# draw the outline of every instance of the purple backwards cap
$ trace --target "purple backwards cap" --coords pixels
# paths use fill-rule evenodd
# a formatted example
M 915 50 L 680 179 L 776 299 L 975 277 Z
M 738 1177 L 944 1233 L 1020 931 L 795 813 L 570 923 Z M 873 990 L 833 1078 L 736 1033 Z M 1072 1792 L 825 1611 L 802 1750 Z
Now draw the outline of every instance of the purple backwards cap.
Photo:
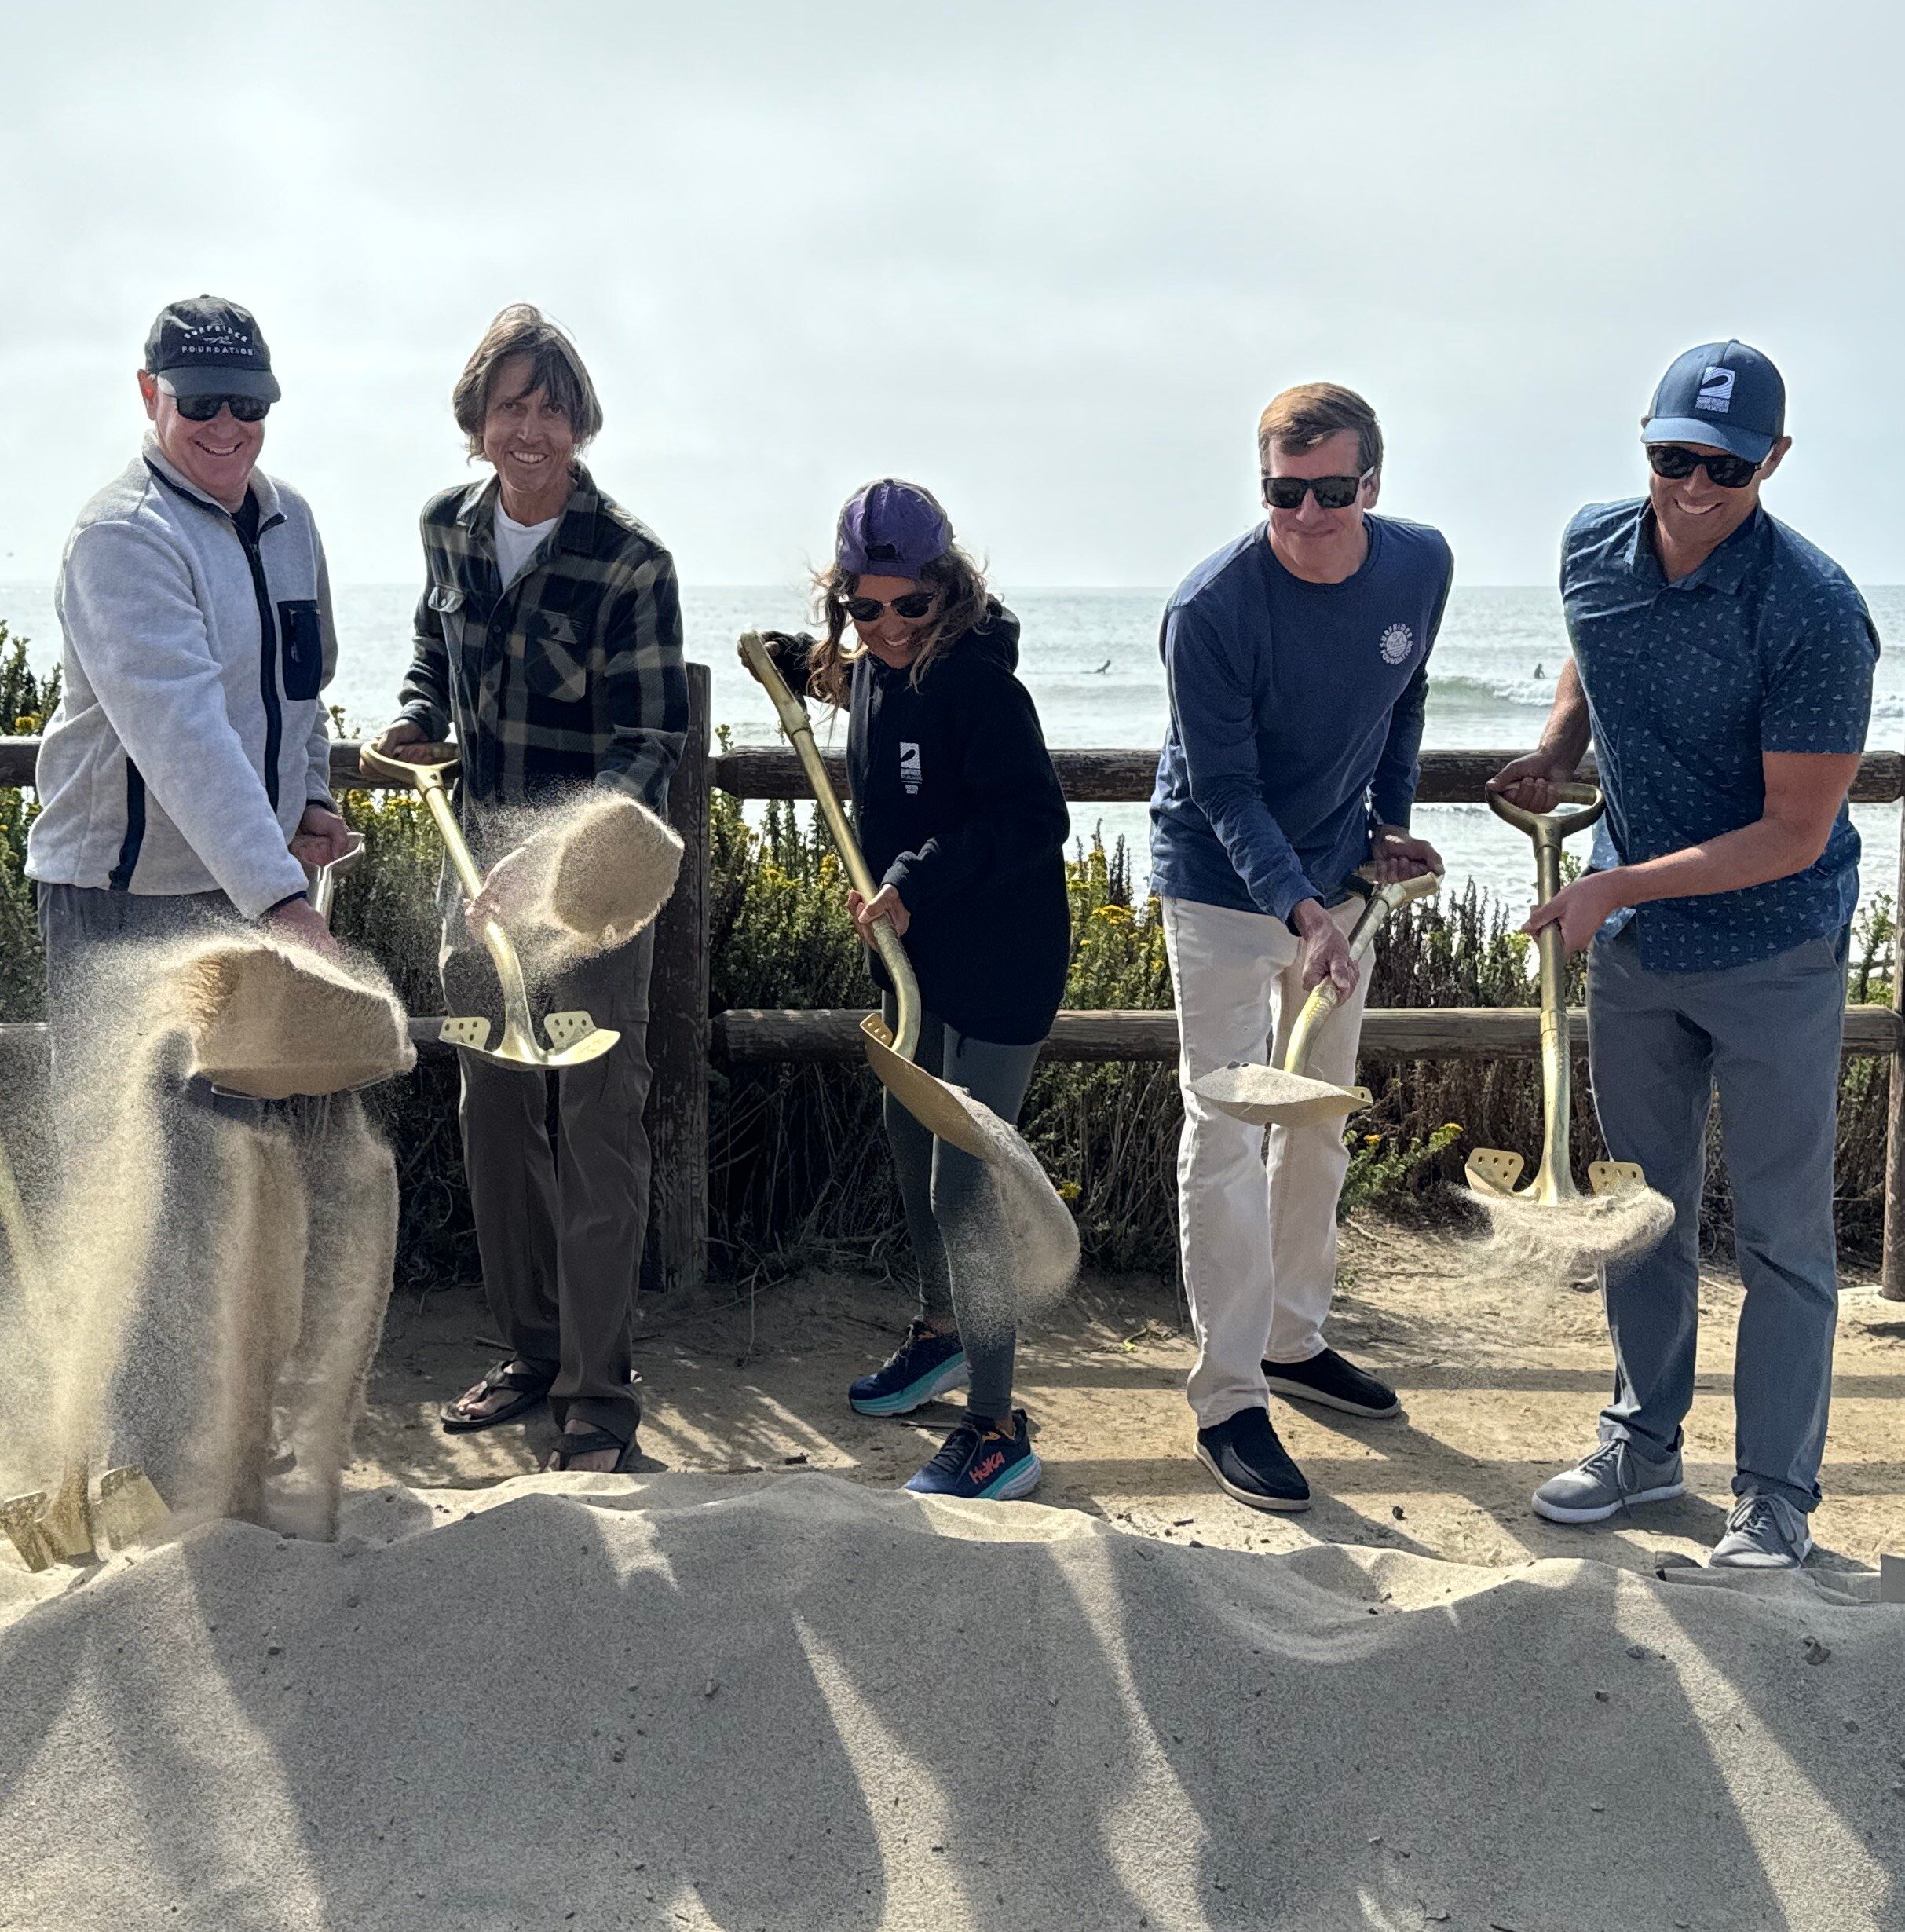
M 919 580 L 924 565 L 945 556 L 952 547 L 952 535 L 943 509 L 930 493 L 918 486 L 894 478 L 881 478 L 864 487 L 844 506 L 836 531 L 836 565 L 844 573 Z

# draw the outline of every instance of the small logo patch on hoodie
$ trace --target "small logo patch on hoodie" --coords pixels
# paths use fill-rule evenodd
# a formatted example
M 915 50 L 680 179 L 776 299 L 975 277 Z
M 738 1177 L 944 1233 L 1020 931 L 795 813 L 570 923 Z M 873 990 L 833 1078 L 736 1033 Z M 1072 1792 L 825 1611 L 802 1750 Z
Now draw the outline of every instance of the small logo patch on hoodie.
M 916 796 L 920 789 L 922 778 L 920 746 L 916 742 L 901 741 L 899 747 L 901 778 L 905 791 L 909 796 Z

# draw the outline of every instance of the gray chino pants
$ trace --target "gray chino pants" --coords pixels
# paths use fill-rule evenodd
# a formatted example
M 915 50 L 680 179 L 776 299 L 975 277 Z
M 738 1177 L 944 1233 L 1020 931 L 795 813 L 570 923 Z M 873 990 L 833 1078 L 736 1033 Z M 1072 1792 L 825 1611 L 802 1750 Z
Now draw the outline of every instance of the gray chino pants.
M 1641 1164 L 1650 1184 L 1673 1200 L 1677 1218 L 1668 1237 L 1645 1256 L 1607 1269 L 1603 1285 L 1617 1367 L 1614 1398 L 1601 1414 L 1602 1440 L 1629 1440 L 1646 1458 L 1661 1461 L 1677 1449 L 1694 1392 L 1698 1323 L 1698 1227 L 1709 1096 L 1717 1089 L 1744 1298 L 1734 1370 L 1738 1494 L 1767 1491 L 1807 1511 L 1815 1507 L 1827 1422 L 1837 1310 L 1834 1166 L 1847 950 L 1845 931 L 1746 966 L 1702 972 L 1648 971 L 1632 926 L 1592 947 L 1589 971 L 1589 1055 L 1596 1107 L 1611 1155 Z
M 553 1074 L 512 1070 L 463 1052 L 459 1120 L 486 1294 L 498 1330 L 517 1359 L 554 1375 L 550 1400 L 558 1427 L 571 1417 L 631 1441 L 641 1413 L 632 1386 L 631 1319 L 648 1218 L 651 1155 L 642 1118 L 652 1077 L 645 1041 L 654 938 L 652 926 L 627 945 L 571 968 L 536 994 L 536 1012 L 582 1008 L 622 1037 L 598 1059 Z M 441 963 L 448 1012 L 500 1019 L 499 988 L 486 955 L 468 946 L 446 947 Z M 548 1081 L 557 1082 L 557 1132 L 550 1133 Z

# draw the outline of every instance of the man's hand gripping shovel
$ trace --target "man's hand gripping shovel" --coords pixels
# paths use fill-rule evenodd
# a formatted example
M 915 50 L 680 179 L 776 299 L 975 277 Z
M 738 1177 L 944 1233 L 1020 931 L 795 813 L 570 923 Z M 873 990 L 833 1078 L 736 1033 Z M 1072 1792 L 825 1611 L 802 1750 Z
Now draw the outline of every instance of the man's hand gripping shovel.
M 868 1059 L 878 1078 L 913 1116 L 937 1136 L 982 1161 L 996 1162 L 998 1151 L 979 1125 L 961 1092 L 915 1065 L 922 1006 L 916 982 L 902 943 L 883 918 L 872 926 L 873 939 L 895 990 L 898 1026 L 890 1031 L 879 1015 L 868 1015 L 861 1023 Z M 749 631 L 738 640 L 742 659 L 774 704 L 782 730 L 801 760 L 824 819 L 854 888 L 870 902 L 879 891 L 825 770 L 804 705 L 792 694 L 759 632 Z
M 1516 1185 L 1525 1165 L 1522 1154 L 1501 1149 L 1474 1148 L 1467 1158 L 1465 1172 L 1472 1191 L 1487 1198 L 1555 1206 L 1583 1199 L 1573 1180 L 1569 1155 L 1569 1132 L 1571 1113 L 1571 1061 L 1566 1004 L 1567 952 L 1560 926 L 1550 923 L 1538 935 L 1541 1012 L 1540 1024 L 1544 1094 L 1544 1132 L 1541 1165 L 1533 1181 L 1519 1190 Z M 1487 801 L 1497 816 L 1529 835 L 1535 845 L 1537 904 L 1545 903 L 1559 892 L 1563 840 L 1596 824 L 1605 810 L 1602 794 L 1592 785 L 1576 782 L 1559 788 L 1561 809 L 1541 814 L 1523 809 L 1496 792 Z M 1593 1195 L 1609 1196 L 1646 1187 L 1644 1176 L 1636 1163 L 1605 1160 L 1591 1163 L 1587 1172 Z
M 1344 1118 L 1372 1104 L 1367 1089 L 1341 1087 L 1309 1077 L 1305 1070 L 1314 1041 L 1340 997 L 1333 982 L 1326 979 L 1312 990 L 1293 1024 L 1280 1064 L 1233 1063 L 1192 1081 L 1191 1092 L 1223 1112 L 1254 1125 L 1301 1125 Z M 1363 961 L 1391 914 L 1403 906 L 1435 894 L 1442 882 L 1439 873 L 1428 872 L 1405 880 L 1375 886 L 1350 935 L 1349 953 L 1357 961 Z
M 579 1010 L 547 1014 L 543 1023 L 550 1044 L 546 1049 L 536 1038 L 525 979 L 515 948 L 499 922 L 492 918 L 483 920 L 480 935 L 503 986 L 504 1034 L 498 1046 L 489 1046 L 490 1022 L 480 1016 L 445 1019 L 439 1029 L 439 1039 L 500 1065 L 528 1070 L 563 1068 L 585 1063 L 609 1051 L 620 1041 L 619 1031 L 596 1026 L 589 1013 Z M 448 786 L 459 769 L 459 756 L 451 746 L 433 747 L 443 755 L 432 762 L 413 762 L 388 756 L 366 745 L 359 749 L 361 768 L 380 778 L 414 785 L 433 821 L 467 899 L 479 896 L 484 880 L 464 840 L 448 795 Z

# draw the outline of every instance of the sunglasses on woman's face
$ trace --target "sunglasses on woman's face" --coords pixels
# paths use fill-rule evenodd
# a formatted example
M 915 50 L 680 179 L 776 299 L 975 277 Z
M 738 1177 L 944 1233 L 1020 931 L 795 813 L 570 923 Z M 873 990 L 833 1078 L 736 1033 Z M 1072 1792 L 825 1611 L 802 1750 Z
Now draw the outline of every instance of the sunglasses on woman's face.
M 1682 480 L 1690 476 L 1696 468 L 1704 468 L 1713 485 L 1734 491 L 1747 486 L 1759 470 L 1760 464 L 1731 454 L 1703 455 L 1686 447 L 1672 444 L 1651 444 L 1646 446 L 1646 456 L 1654 473 L 1666 480 Z
M 1285 511 L 1299 509 L 1306 493 L 1314 493 L 1318 508 L 1332 510 L 1347 508 L 1355 503 L 1362 485 L 1374 474 L 1373 469 L 1355 476 L 1346 475 L 1312 478 L 1264 475 L 1262 480 L 1264 501 L 1269 507 Z
M 222 408 L 229 408 L 232 416 L 238 421 L 248 423 L 259 422 L 265 417 L 271 405 L 268 401 L 257 397 L 230 395 L 202 395 L 174 398 L 178 415 L 192 422 L 207 422 L 215 419 Z
M 864 624 L 875 623 L 889 607 L 897 617 L 909 621 L 923 618 L 931 611 L 936 595 L 929 590 L 905 594 L 887 602 L 864 597 L 855 597 L 844 600 L 844 609 L 856 623 Z

